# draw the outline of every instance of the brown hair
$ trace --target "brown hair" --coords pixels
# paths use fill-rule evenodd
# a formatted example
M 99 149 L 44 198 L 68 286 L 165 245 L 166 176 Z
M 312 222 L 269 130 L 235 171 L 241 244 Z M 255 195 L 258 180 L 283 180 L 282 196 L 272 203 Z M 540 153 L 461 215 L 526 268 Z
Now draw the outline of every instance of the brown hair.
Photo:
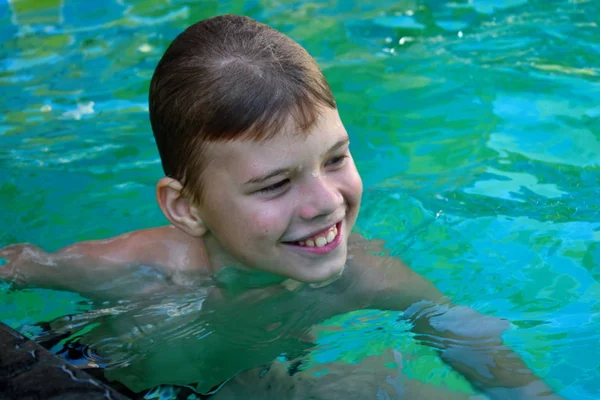
M 202 198 L 201 174 L 207 164 L 206 143 L 234 140 L 266 140 L 281 131 L 289 118 L 293 118 L 301 132 L 306 132 L 318 119 L 320 106 L 336 108 L 335 100 L 322 73 L 314 60 L 303 47 L 282 33 L 248 17 L 231 15 L 223 15 L 201 21 L 189 27 L 174 39 L 157 65 L 150 85 L 149 102 L 150 119 L 165 175 L 180 181 L 184 187 L 184 193 L 197 202 Z

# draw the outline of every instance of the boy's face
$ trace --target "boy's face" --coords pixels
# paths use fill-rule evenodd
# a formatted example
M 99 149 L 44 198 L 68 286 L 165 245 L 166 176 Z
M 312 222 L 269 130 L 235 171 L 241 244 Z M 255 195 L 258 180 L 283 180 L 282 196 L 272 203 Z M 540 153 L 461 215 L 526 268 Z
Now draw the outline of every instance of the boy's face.
M 202 218 L 209 230 L 205 242 L 211 265 L 217 268 L 228 265 L 268 272 L 305 282 L 320 282 L 340 273 L 346 262 L 348 237 L 357 217 L 362 193 L 362 183 L 348 148 L 348 137 L 336 109 L 322 108 L 321 116 L 307 135 L 295 133 L 292 124 L 272 139 L 263 142 L 241 141 L 211 144 L 208 149 L 211 160 L 203 174 L 204 199 L 200 208 Z

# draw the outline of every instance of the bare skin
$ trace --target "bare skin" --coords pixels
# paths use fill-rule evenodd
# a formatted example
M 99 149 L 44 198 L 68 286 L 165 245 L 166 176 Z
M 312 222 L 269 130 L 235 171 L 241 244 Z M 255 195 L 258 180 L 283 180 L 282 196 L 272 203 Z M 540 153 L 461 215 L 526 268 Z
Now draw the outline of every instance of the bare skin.
M 142 296 L 146 293 L 162 288 L 165 284 L 149 281 L 145 282 L 133 291 L 124 292 L 119 289 L 114 292 L 98 290 L 99 283 L 123 275 L 123 267 L 143 265 L 155 267 L 163 274 L 165 279 L 180 283 L 185 286 L 183 275 L 190 273 L 208 276 L 207 259 L 201 241 L 172 226 L 165 226 L 127 233 L 109 239 L 80 242 L 61 249 L 51 254 L 32 244 L 21 244 L 11 245 L 0 249 L 0 257 L 8 261 L 6 265 L 0 268 L 0 277 L 19 285 L 25 285 L 49 287 L 61 290 L 74 291 L 91 298 L 105 299 Z
M 217 400 L 240 398 L 251 400 L 306 399 L 327 400 L 332 398 L 331 394 L 335 392 L 336 398 L 355 400 L 383 398 L 394 399 L 429 400 L 433 399 L 456 400 L 485 400 L 483 396 L 475 395 L 434 386 L 415 379 L 407 379 L 403 374 L 399 353 L 391 351 L 378 357 L 369 357 L 362 360 L 360 364 L 341 364 L 331 363 L 321 366 L 329 372 L 315 378 L 313 371 L 301 371 L 290 377 L 288 373 L 288 365 L 276 361 L 271 365 L 268 373 L 259 379 L 260 368 L 240 374 L 221 389 L 214 397 Z M 388 365 L 396 361 L 398 368 L 392 369 L 383 365 L 386 360 Z M 252 391 L 248 392 L 248 387 L 253 387 Z
M 290 354 L 314 346 L 315 335 L 311 327 L 327 318 L 366 307 L 370 304 L 366 289 L 360 286 L 376 278 L 350 262 L 342 277 L 323 289 L 314 289 L 296 282 L 291 284 L 287 282 L 258 289 L 251 289 L 232 297 L 226 288 L 212 286 L 200 311 L 175 322 L 178 328 L 205 323 L 211 326 L 215 334 L 202 339 L 202 346 L 187 345 L 188 339 L 171 342 L 165 349 L 153 350 L 152 346 L 139 350 L 147 354 L 145 361 L 109 373 L 109 377 L 123 381 L 133 389 L 142 390 L 157 372 L 154 365 L 162 365 L 154 384 L 166 383 L 189 384 L 195 377 L 208 375 L 199 359 L 215 358 L 213 362 L 206 362 L 214 379 L 198 389 L 205 393 L 213 386 L 234 377 L 215 395 L 215 399 L 246 398 L 264 399 L 295 398 L 328 399 L 333 392 L 337 395 L 347 394 L 346 398 L 375 398 L 378 391 L 387 390 L 393 398 L 400 398 L 393 385 L 403 387 L 403 394 L 415 399 L 427 399 L 434 395 L 449 399 L 467 399 L 471 395 L 451 392 L 415 381 L 405 381 L 400 370 L 385 368 L 384 363 L 392 360 L 389 354 L 369 358 L 359 365 L 331 363 L 323 366 L 331 372 L 319 378 L 312 377 L 313 371 L 300 371 L 293 376 L 288 376 L 287 369 L 293 360 L 287 362 L 273 361 L 282 351 Z M 206 262 L 201 251 L 186 251 L 196 248 L 186 241 L 177 243 L 178 252 L 167 252 L 178 232 L 168 227 L 137 232 L 102 241 L 83 242 L 49 254 L 30 246 L 13 246 L 0 250 L 0 256 L 7 258 L 9 262 L 3 272 L 11 271 L 22 276 L 40 276 L 40 268 L 49 268 L 49 276 L 54 276 L 51 270 L 61 265 L 63 274 L 69 275 L 80 270 L 81 262 L 102 261 L 103 265 L 90 270 L 89 283 L 81 286 L 92 288 L 98 284 L 94 270 L 108 271 L 103 276 L 114 278 L 123 263 L 141 263 L 136 258 L 138 254 L 159 259 L 166 277 L 163 284 L 153 282 L 137 291 L 113 293 L 119 300 L 161 293 L 172 293 L 173 280 L 181 279 L 175 286 L 187 292 L 186 273 L 195 272 L 210 280 L 206 269 L 193 271 L 189 264 Z M 143 326 L 158 322 L 132 316 L 135 312 L 111 319 L 110 323 L 88 335 L 87 340 L 93 342 L 104 337 L 114 337 L 132 330 L 132 325 Z M 234 339 L 227 328 L 233 319 L 245 328 L 243 336 L 253 340 Z M 171 329 L 167 324 L 156 329 L 150 334 L 158 340 Z M 64 280 L 55 282 L 65 290 L 76 290 L 77 283 L 64 285 Z M 94 293 L 92 289 L 87 293 L 91 298 L 106 299 L 107 292 Z M 440 294 L 429 284 L 421 288 L 429 290 L 437 298 Z M 265 365 L 269 365 L 269 374 L 259 377 Z M 145 375 L 145 382 L 137 382 L 135 376 Z M 177 357 L 172 357 L 181 349 L 186 349 Z M 233 363 L 224 363 L 223 359 L 230 359 Z M 248 387 L 254 397 L 249 397 Z M 223 356 L 233 353 L 235 357 Z M 181 239 L 189 240 L 184 234 Z
M 434 309 L 434 304 L 448 304 L 448 300 L 429 282 L 396 259 L 370 255 L 382 248 L 355 235 L 348 246 L 353 250 L 342 278 L 322 289 L 313 289 L 299 283 L 291 286 L 285 283 L 249 290 L 232 298 L 223 287 L 211 290 L 200 313 L 189 315 L 190 321 L 206 320 L 216 332 L 222 332 L 227 336 L 227 326 L 234 320 L 244 326 L 244 336 L 253 338 L 255 343 L 268 343 L 277 338 L 276 345 L 258 353 L 252 351 L 253 346 L 247 342 L 244 348 L 227 349 L 222 345 L 233 342 L 217 335 L 203 339 L 205 345 L 197 350 L 203 354 L 190 354 L 190 346 L 176 342 L 161 351 L 150 354 L 144 362 L 130 367 L 136 369 L 132 376 L 152 374 L 152 365 L 163 363 L 162 354 L 168 354 L 171 361 L 174 350 L 185 348 L 184 358 L 164 367 L 163 371 L 179 365 L 193 365 L 198 363 L 198 357 L 205 357 L 207 347 L 218 357 L 228 351 L 236 351 L 235 363 L 214 371 L 214 381 L 206 383 L 208 388 L 242 371 L 222 389 L 221 398 L 243 391 L 250 385 L 259 393 L 276 396 L 275 386 L 287 397 L 310 395 L 316 398 L 327 398 L 326 389 L 355 387 L 352 393 L 365 395 L 388 384 L 384 378 L 391 372 L 383 368 L 385 356 L 379 361 L 372 359 L 368 363 L 381 366 L 380 379 L 368 380 L 367 376 L 377 376 L 376 372 L 354 381 L 350 378 L 352 371 L 366 373 L 358 367 L 341 364 L 329 366 L 330 374 L 315 379 L 309 370 L 290 377 L 283 372 L 285 367 L 276 363 L 267 380 L 258 378 L 256 365 L 269 362 L 286 350 L 285 346 L 310 346 L 312 326 L 332 316 L 364 308 L 395 310 L 408 310 L 407 314 L 414 324 L 413 330 L 425 338 L 424 343 L 440 349 L 441 358 L 494 399 L 558 399 L 546 385 L 533 374 L 515 354 L 503 345 L 500 335 L 507 325 L 500 320 L 480 315 L 472 309 L 451 306 L 444 311 L 451 317 L 460 317 L 462 326 L 489 326 L 471 336 L 460 331 L 433 329 L 431 321 L 443 313 Z M 155 293 L 193 292 L 194 287 L 211 279 L 205 253 L 196 239 L 171 227 L 161 227 L 123 235 L 107 240 L 82 242 L 50 254 L 30 245 L 13 245 L 0 250 L 0 256 L 9 262 L 0 269 L 1 277 L 17 283 L 76 291 L 92 298 L 105 299 L 140 298 Z M 123 265 L 134 266 L 144 264 L 154 266 L 162 275 L 154 281 L 150 280 L 127 292 L 119 288 L 97 291 L 101 279 L 113 280 L 123 273 Z M 406 391 L 429 399 L 439 389 L 412 381 L 402 381 Z M 188 369 L 189 377 L 179 371 L 167 378 L 168 383 L 187 384 L 194 374 L 207 373 Z M 115 320 L 111 329 L 129 330 L 132 326 L 127 317 Z M 443 398 L 468 398 L 468 394 L 446 393 Z M 415 308 L 411 315 L 411 306 L 423 300 L 432 302 Z M 278 375 L 285 384 L 273 385 Z M 297 324 L 302 315 L 311 316 Z M 373 383 L 360 385 L 360 379 Z M 137 389 L 135 380 L 127 383 Z M 155 334 L 160 338 L 160 328 Z

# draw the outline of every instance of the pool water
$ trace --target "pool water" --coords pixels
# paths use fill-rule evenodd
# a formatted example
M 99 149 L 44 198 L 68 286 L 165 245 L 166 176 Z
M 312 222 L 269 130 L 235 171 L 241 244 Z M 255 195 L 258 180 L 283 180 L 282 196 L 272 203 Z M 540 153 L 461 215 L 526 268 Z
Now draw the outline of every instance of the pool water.
M 368 237 L 385 239 L 387 247 L 456 301 L 488 314 L 511 320 L 514 328 L 503 337 L 535 371 L 567 399 L 600 399 L 600 69 L 599 3 L 592 0 L 443 0 L 225 1 L 172 1 L 0 0 L 0 217 L 0 246 L 29 241 L 50 250 L 81 240 L 98 238 L 166 223 L 154 199 L 154 184 L 162 173 L 148 122 L 147 91 L 153 68 L 170 41 L 191 22 L 220 13 L 242 13 L 269 24 L 296 39 L 317 59 L 332 87 L 351 138 L 353 154 L 366 186 L 357 231 Z M 396 326 L 397 314 L 365 312 L 327 320 L 322 325 L 340 327 L 344 335 L 328 332 L 321 337 L 322 349 L 314 355 L 314 363 L 337 359 L 353 362 L 392 345 L 402 347 L 406 372 L 413 378 L 467 390 L 469 385 L 437 359 L 433 352 L 416 345 L 407 335 L 373 331 L 373 326 Z M 86 315 L 119 309 L 94 305 L 76 294 L 39 289 L 15 290 L 0 282 L 0 319 L 35 338 L 41 332 L 38 323 L 69 315 L 82 315 L 81 331 L 97 330 L 97 320 Z

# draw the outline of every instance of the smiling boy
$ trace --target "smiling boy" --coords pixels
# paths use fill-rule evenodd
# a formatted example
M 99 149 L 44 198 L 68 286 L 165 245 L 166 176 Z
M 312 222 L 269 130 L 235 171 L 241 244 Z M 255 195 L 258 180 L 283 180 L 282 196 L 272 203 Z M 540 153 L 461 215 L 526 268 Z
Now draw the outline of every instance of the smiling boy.
M 200 263 L 218 269 L 224 265 L 246 269 L 250 268 L 305 282 L 322 282 L 341 272 L 347 257 L 347 242 L 357 217 L 363 186 L 349 151 L 349 139 L 336 109 L 322 106 L 314 111 L 319 113 L 311 128 L 302 132 L 290 121 L 278 129 L 277 135 L 265 141 L 238 140 L 229 142 L 208 144 L 206 150 L 209 160 L 203 170 L 202 197 L 198 206 L 193 206 L 183 197 L 180 181 L 173 178 L 164 178 L 158 183 L 159 200 L 162 210 L 172 224 L 193 237 L 202 238 L 201 244 L 209 258 Z
M 333 315 L 365 308 L 405 311 L 416 332 L 429 337 L 428 343 L 440 350 L 440 357 L 492 398 L 559 398 L 501 343 L 500 335 L 506 324 L 464 307 L 452 305 L 431 283 L 394 258 L 374 256 L 383 249 L 351 233 L 360 207 L 362 183 L 349 150 L 350 142 L 339 115 L 333 95 L 316 63 L 301 46 L 276 30 L 246 17 L 227 15 L 204 20 L 188 28 L 173 41 L 158 64 L 150 86 L 150 118 L 165 175 L 156 186 L 158 204 L 171 225 L 121 235 L 111 239 L 78 243 L 51 254 L 31 245 L 13 245 L 0 250 L 0 256 L 8 260 L 0 274 L 17 284 L 42 286 L 75 291 L 93 298 L 132 298 L 168 290 L 193 291 L 201 282 L 214 281 L 222 284 L 209 295 L 221 320 L 211 322 L 223 332 L 234 322 L 226 310 L 251 304 L 256 318 L 244 322 L 248 338 L 255 331 L 262 338 L 279 328 L 277 339 L 300 336 L 306 329 Z M 259 363 L 250 352 L 241 364 L 222 369 L 206 383 L 209 387 L 241 371 L 248 371 L 224 386 L 234 392 L 235 385 L 256 386 L 259 380 L 241 385 Z M 164 279 L 151 279 L 129 287 L 105 285 L 138 266 L 154 267 Z M 231 296 L 227 287 L 258 276 L 262 282 Z M 122 378 L 131 387 L 139 390 L 136 372 Z M 186 383 L 187 377 L 178 375 L 154 383 Z M 305 395 L 317 395 L 318 385 L 305 384 Z M 317 309 L 311 318 L 303 319 L 303 307 Z M 267 358 L 272 360 L 286 348 L 276 346 Z M 268 310 L 289 310 L 287 318 Z M 295 376 L 296 391 L 303 387 Z

